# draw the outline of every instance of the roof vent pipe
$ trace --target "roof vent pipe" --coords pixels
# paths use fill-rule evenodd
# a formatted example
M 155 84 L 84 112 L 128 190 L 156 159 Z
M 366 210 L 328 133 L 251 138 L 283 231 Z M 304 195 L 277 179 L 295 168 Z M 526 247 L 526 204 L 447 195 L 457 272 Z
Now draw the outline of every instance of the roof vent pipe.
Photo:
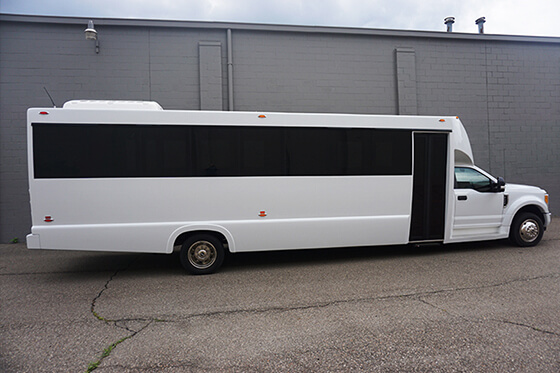
M 455 17 L 446 17 L 444 20 L 444 24 L 447 25 L 447 32 L 452 32 L 453 25 L 455 21 Z
M 484 23 L 486 22 L 485 17 L 481 17 L 476 20 L 475 21 L 475 22 L 478 26 L 478 30 L 479 34 L 484 34 Z

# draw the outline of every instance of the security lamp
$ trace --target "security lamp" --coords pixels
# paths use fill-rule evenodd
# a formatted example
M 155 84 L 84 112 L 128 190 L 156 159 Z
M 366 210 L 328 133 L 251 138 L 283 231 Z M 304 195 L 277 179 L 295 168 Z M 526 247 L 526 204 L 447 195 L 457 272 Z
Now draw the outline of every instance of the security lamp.
M 84 31 L 86 39 L 87 40 L 97 40 L 97 32 L 94 27 L 94 24 L 92 20 L 90 20 L 88 24 L 88 26 Z
M 89 20 L 87 28 L 84 31 L 85 36 L 86 40 L 95 40 L 95 49 L 96 53 L 99 53 L 99 45 L 98 34 L 94 27 L 94 24 L 92 20 Z

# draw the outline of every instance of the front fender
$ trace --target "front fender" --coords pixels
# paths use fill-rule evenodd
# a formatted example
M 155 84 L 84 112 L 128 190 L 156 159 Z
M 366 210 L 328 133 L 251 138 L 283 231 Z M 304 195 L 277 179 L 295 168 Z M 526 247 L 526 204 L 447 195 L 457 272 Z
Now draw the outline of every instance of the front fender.
M 530 206 L 534 206 L 538 208 L 543 215 L 548 214 L 548 207 L 545 202 L 534 196 L 527 196 L 518 199 L 514 201 L 510 201 L 504 212 L 504 219 L 503 224 L 509 227 L 512 223 L 515 216 L 519 211 L 525 207 Z M 542 222 L 546 224 L 545 220 Z

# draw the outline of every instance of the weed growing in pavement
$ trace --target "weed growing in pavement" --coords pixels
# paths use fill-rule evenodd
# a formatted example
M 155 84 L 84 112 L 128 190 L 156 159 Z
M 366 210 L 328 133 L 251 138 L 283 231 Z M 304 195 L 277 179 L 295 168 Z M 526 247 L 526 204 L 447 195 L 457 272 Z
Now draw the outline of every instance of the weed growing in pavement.
M 119 344 L 130 338 L 132 336 L 126 336 L 117 341 L 113 343 L 103 350 L 103 352 L 97 361 L 90 363 L 87 368 L 86 373 L 89 373 L 93 371 L 98 368 L 99 365 L 101 364 L 102 360 L 109 356 L 114 348 Z

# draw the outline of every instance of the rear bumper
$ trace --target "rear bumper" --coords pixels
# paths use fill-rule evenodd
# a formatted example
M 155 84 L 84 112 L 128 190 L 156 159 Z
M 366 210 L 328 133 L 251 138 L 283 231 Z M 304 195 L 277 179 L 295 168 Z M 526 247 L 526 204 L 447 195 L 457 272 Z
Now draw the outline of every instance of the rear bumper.
M 36 234 L 29 234 L 26 236 L 26 240 L 27 248 L 30 249 L 41 249 L 40 236 Z

